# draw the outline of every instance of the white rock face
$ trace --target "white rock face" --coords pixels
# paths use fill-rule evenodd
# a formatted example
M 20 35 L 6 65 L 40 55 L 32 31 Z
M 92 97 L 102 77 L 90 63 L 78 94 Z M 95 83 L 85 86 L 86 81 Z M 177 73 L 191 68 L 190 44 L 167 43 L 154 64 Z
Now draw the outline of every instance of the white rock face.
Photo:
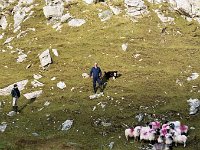
M 45 50 L 39 57 L 40 61 L 42 67 L 46 67 L 48 65 L 52 63 L 52 61 L 49 51 L 49 49 Z
M 164 15 L 160 10 L 156 9 L 157 10 L 154 10 L 157 15 L 161 21 L 161 22 L 166 23 L 172 24 L 174 22 L 174 18 L 170 17 L 168 17 L 164 16 Z
M 31 82 L 31 85 L 34 87 L 40 87 L 44 86 L 44 84 L 36 80 L 35 80 Z
M 42 94 L 42 90 L 38 90 L 40 91 L 37 91 L 29 93 L 24 94 L 24 95 L 26 98 L 27 99 L 33 99 L 38 97 Z
M 23 90 L 28 82 L 28 80 L 23 80 L 18 82 L 17 82 L 10 85 L 9 86 L 2 89 L 0 89 L 0 95 L 6 96 L 11 94 L 11 91 L 15 83 L 16 84 L 18 85 L 18 88 L 20 91 Z
M 61 89 L 62 89 L 66 88 L 66 84 L 65 83 L 60 81 L 60 82 L 57 83 L 57 87 Z
M 91 4 L 95 1 L 93 0 L 83 0 L 84 2 L 88 4 Z
M 99 17 L 102 22 L 110 19 L 112 16 L 113 15 L 111 11 L 110 10 L 106 10 L 98 14 Z
M 73 19 L 69 21 L 68 24 L 70 26 L 74 27 L 78 27 L 86 23 L 87 22 L 83 19 Z
M 24 61 L 25 59 L 26 61 L 27 55 L 26 54 L 22 54 L 18 56 L 17 62 L 20 63 Z
M 147 9 L 146 5 L 145 5 L 143 0 L 126 0 L 124 1 L 125 5 L 125 8 L 126 6 L 127 10 L 126 14 L 131 17 L 131 18 L 134 22 L 137 21 L 138 18 L 140 18 L 149 13 L 149 11 Z
M 43 7 L 43 11 L 46 18 L 52 18 L 50 17 L 57 18 L 61 18 L 63 14 L 64 8 L 64 6 L 62 5 L 58 5 L 52 6 L 46 5 L 48 6 Z
M 4 31 L 5 30 L 8 24 L 5 16 L 2 16 L 0 20 L 0 29 L 1 27 Z

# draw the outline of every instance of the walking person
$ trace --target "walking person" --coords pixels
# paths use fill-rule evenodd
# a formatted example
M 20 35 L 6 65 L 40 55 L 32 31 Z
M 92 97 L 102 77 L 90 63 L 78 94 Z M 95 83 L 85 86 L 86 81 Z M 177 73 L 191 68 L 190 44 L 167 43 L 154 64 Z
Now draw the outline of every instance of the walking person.
M 96 87 L 96 82 L 97 82 L 100 88 L 100 92 L 103 92 L 102 87 L 101 79 L 100 79 L 102 75 L 102 73 L 100 67 L 98 67 L 98 63 L 95 63 L 90 72 L 90 77 L 93 78 L 93 85 L 94 93 L 96 94 L 98 87 Z
M 14 84 L 14 86 L 11 92 L 13 103 L 12 102 L 13 110 L 13 111 L 18 112 L 18 107 L 17 103 L 20 96 L 20 92 L 18 88 L 17 84 Z

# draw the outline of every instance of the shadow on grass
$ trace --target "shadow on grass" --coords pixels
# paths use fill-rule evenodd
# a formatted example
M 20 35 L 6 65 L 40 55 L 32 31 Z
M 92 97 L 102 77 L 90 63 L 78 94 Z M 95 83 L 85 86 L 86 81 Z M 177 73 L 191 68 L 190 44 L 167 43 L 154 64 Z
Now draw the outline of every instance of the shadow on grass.
M 33 98 L 31 99 L 26 103 L 19 109 L 19 112 L 21 112 L 29 105 L 33 103 L 36 99 L 37 98 Z

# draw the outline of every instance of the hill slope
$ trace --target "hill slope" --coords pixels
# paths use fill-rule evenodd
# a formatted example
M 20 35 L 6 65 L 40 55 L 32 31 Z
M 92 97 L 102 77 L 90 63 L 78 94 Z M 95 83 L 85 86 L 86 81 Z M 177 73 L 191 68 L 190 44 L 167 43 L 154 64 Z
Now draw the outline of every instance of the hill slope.
M 189 107 L 186 101 L 190 98 L 199 98 L 199 78 L 192 81 L 187 81 L 187 77 L 191 76 L 192 72 L 200 72 L 199 63 L 200 51 L 200 32 L 198 22 L 194 21 L 189 22 L 182 18 L 179 13 L 170 10 L 169 4 L 163 3 L 153 5 L 145 0 L 145 5 L 149 12 L 142 17 L 137 18 L 137 22 L 133 22 L 127 14 L 123 1 L 116 1 L 104 3 L 100 3 L 88 5 L 81 1 L 75 1 L 68 3 L 64 2 L 64 14 L 68 12 L 74 18 L 83 19 L 87 22 L 79 27 L 70 27 L 66 22 L 61 24 L 61 30 L 57 31 L 51 27 L 59 20 L 46 19 L 42 10 L 46 3 L 42 1 L 36 0 L 32 3 L 28 4 L 21 4 L 22 8 L 32 6 L 34 7 L 26 13 L 26 18 L 31 11 L 34 11 L 30 18 L 20 24 L 20 29 L 14 33 L 13 8 L 19 3 L 15 2 L 4 8 L 2 12 L 6 16 L 8 24 L 5 30 L 1 29 L 0 34 L 5 36 L 0 41 L 0 68 L 0 88 L 3 88 L 13 83 L 21 80 L 28 79 L 29 81 L 22 93 L 23 94 L 43 89 L 43 94 L 34 101 L 29 101 L 23 96 L 20 98 L 19 105 L 21 113 L 12 117 L 6 115 L 11 109 L 11 96 L 1 96 L 0 100 L 3 104 L 0 115 L 0 122 L 6 122 L 8 125 L 5 132 L 0 134 L 0 149 L 101 149 L 109 149 L 108 144 L 115 141 L 113 149 L 121 150 L 128 149 L 138 149 L 147 144 L 134 142 L 126 142 L 124 135 L 125 125 L 132 126 L 138 124 L 144 125 L 148 121 L 158 119 L 163 121 L 168 120 L 179 120 L 190 127 L 195 127 L 195 130 L 190 130 L 189 135 L 188 144 L 185 150 L 195 150 L 200 149 L 199 140 L 200 142 L 199 119 L 199 114 L 193 116 L 189 116 Z M 103 71 L 108 71 L 117 70 L 122 75 L 115 80 L 109 80 L 103 97 L 91 101 L 88 96 L 92 94 L 92 79 L 82 79 L 82 73 L 89 72 L 95 61 L 98 62 Z M 45 71 L 40 67 L 39 54 L 49 48 L 53 62 Z M 102 22 L 97 15 L 105 10 L 110 10 L 109 5 L 116 6 L 122 10 L 119 15 L 114 15 L 109 19 Z M 156 8 L 160 10 L 165 14 L 176 19 L 172 23 L 162 23 L 155 12 Z M 40 74 L 44 77 L 38 80 L 45 85 L 42 87 L 33 88 L 30 82 L 34 80 L 33 74 Z M 68 119 L 74 119 L 73 127 L 68 131 L 64 132 L 60 130 L 62 123 Z M 20 63 L 15 62 L 21 53 L 27 54 L 27 59 Z M 140 113 L 146 114 L 142 122 L 137 122 L 135 116 Z M 66 88 L 62 90 L 55 85 L 60 81 L 66 82 Z M 123 51 L 121 47 L 123 43 L 128 43 L 127 51 Z M 57 58 L 50 49 L 57 49 L 59 54 Z M 12 41 L 6 44 L 3 43 L 10 37 L 15 37 Z M 103 126 L 102 122 L 107 123 L 111 123 L 111 126 Z M 43 106 L 46 101 L 51 103 L 47 106 Z M 177 150 L 183 149 L 183 146 L 177 146 Z M 24 36 L 16 38 L 20 32 Z M 56 77 L 56 80 L 52 81 L 52 77 Z M 26 68 L 30 63 L 31 67 L 27 69 Z

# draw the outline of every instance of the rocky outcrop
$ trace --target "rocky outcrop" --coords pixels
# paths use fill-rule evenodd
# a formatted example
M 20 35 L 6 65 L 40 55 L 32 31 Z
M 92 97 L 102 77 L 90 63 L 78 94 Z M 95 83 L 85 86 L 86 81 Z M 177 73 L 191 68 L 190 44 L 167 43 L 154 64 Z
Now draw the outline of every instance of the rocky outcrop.
M 192 18 L 196 20 L 200 23 L 200 1 L 198 0 L 147 0 L 151 3 L 159 4 L 165 2 L 170 3 L 171 7 L 176 11 L 180 13 L 181 15 Z
M 12 89 L 15 83 L 16 84 L 18 85 L 18 88 L 20 91 L 23 90 L 28 82 L 28 80 L 23 80 L 18 82 L 17 82 L 10 85 L 9 86 L 2 89 L 0 89 L 0 95 L 7 96 L 5 95 L 10 95 Z
M 126 9 L 126 13 L 135 23 L 139 18 L 143 17 L 143 16 L 148 14 L 150 12 L 147 9 L 147 7 L 144 2 L 143 0 L 126 0 L 124 1 Z

